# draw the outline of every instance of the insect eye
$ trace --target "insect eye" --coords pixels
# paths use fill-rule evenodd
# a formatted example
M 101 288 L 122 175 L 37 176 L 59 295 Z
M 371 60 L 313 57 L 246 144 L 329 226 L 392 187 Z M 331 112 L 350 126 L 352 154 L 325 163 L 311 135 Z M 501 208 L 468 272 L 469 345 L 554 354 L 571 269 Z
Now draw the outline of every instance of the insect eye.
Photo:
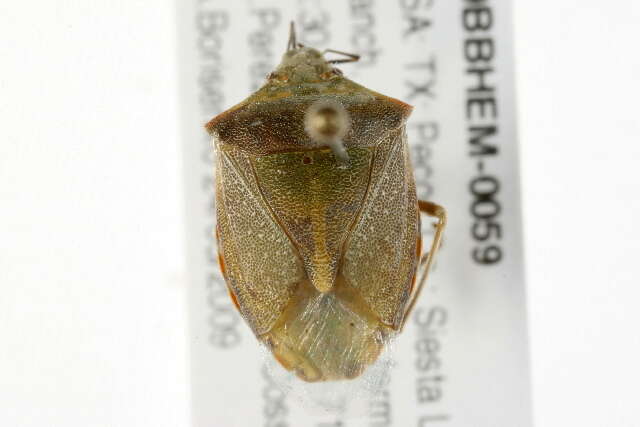
M 285 83 L 289 80 L 288 76 L 284 73 L 273 72 L 266 76 L 269 81 L 277 80 L 275 81 L 285 82 Z

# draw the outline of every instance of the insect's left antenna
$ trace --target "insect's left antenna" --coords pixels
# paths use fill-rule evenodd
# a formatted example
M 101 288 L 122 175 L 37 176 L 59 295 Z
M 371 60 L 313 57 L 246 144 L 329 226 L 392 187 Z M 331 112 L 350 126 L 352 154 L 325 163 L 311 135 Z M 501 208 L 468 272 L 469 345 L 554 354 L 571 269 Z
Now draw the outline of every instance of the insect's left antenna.
M 288 51 L 293 50 L 297 48 L 297 41 L 295 29 L 294 21 L 290 21 L 290 31 L 288 43 L 287 48 Z

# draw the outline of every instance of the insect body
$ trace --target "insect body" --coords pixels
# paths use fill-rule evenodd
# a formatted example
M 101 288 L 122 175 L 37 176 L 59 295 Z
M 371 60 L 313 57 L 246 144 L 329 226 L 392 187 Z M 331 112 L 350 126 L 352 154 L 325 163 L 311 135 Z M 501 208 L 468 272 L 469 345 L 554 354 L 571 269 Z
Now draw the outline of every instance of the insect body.
M 216 160 L 217 233 L 220 266 L 234 302 L 258 339 L 268 346 L 277 360 L 307 382 L 356 378 L 376 359 L 390 338 L 401 329 L 422 287 L 445 222 L 445 212 L 440 206 L 417 200 L 404 126 L 412 107 L 363 87 L 344 77 L 319 51 L 296 44 L 293 32 L 288 51 L 265 85 L 245 101 L 212 119 L 206 127 L 214 137 Z M 431 251 L 421 257 L 422 248 L 419 211 L 439 218 Z

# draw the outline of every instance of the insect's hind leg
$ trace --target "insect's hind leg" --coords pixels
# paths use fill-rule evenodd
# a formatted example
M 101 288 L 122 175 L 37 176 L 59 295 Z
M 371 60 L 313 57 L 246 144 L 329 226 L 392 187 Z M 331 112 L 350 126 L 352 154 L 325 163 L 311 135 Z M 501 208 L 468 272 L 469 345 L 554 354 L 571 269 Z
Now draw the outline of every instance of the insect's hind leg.
M 434 224 L 435 228 L 435 233 L 429 251 L 421 256 L 416 274 L 416 279 L 417 285 L 414 291 L 410 297 L 410 301 L 405 312 L 401 327 L 403 328 L 415 305 L 425 284 L 436 253 L 440 246 L 442 238 L 442 234 L 447 222 L 446 210 L 442 207 L 434 203 L 426 201 L 420 200 L 418 202 L 419 211 L 427 215 L 438 219 L 437 223 Z

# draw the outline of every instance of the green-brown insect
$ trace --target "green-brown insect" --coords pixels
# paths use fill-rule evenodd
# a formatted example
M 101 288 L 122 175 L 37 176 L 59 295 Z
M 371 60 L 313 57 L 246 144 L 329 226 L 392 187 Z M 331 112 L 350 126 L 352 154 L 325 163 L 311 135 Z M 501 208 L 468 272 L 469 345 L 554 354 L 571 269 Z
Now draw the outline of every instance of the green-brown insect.
M 266 344 L 280 363 L 306 381 L 340 380 L 357 377 L 377 358 L 389 339 L 402 328 L 421 290 L 446 221 L 444 208 L 417 199 L 404 126 L 413 107 L 372 91 L 345 78 L 332 64 L 357 60 L 357 56 L 335 61 L 325 61 L 323 53 L 296 43 L 293 25 L 288 47 L 280 65 L 270 74 L 265 85 L 243 102 L 212 119 L 206 128 L 214 137 L 216 156 L 217 233 L 220 266 L 235 305 L 260 341 Z M 430 251 L 421 257 L 420 211 L 439 218 Z

